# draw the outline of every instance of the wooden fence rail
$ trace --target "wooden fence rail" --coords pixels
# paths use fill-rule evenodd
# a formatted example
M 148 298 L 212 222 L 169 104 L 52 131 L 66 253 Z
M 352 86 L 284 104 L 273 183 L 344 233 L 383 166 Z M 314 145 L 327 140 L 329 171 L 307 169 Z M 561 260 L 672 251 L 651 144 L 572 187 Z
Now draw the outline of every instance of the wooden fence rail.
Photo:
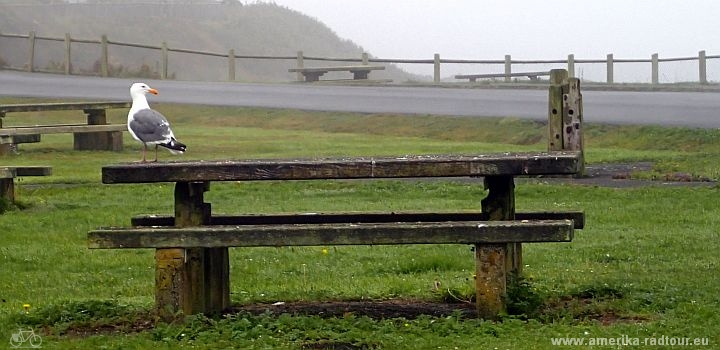
M 109 52 L 108 47 L 112 45 L 126 47 L 158 50 L 160 55 L 160 79 L 168 79 L 168 54 L 172 52 L 223 58 L 227 59 L 228 81 L 235 81 L 235 67 L 237 59 L 260 60 L 296 60 L 298 68 L 302 68 L 305 61 L 358 62 L 362 64 L 377 63 L 408 64 L 433 64 L 433 79 L 435 83 L 441 83 L 441 64 L 450 64 L 502 65 L 505 73 L 504 80 L 510 81 L 514 66 L 522 65 L 555 64 L 566 65 L 568 72 L 571 77 L 575 76 L 575 64 L 606 64 L 606 83 L 611 84 L 615 83 L 615 76 L 614 69 L 617 63 L 650 63 L 651 84 L 659 84 L 660 63 L 671 62 L 697 61 L 698 77 L 697 83 L 708 84 L 707 60 L 720 59 L 720 55 L 707 55 L 704 50 L 698 52 L 697 56 L 666 58 L 660 58 L 656 52 L 649 58 L 638 59 L 632 58 L 615 58 L 613 54 L 608 54 L 605 59 L 576 59 L 572 53 L 565 59 L 543 60 L 522 60 L 512 59 L 511 55 L 505 55 L 504 59 L 491 60 L 469 59 L 445 59 L 436 54 L 430 59 L 369 58 L 366 53 L 359 57 L 329 57 L 305 56 L 300 50 L 296 56 L 238 55 L 233 48 L 226 53 L 222 53 L 170 47 L 164 42 L 160 45 L 153 45 L 123 42 L 110 40 L 103 34 L 99 40 L 73 38 L 70 34 L 66 34 L 64 38 L 37 36 L 34 31 L 27 34 L 20 34 L 0 33 L 0 38 L 28 39 L 29 55 L 26 64 L 22 67 L 12 66 L 8 64 L 0 68 L 14 70 L 39 71 L 35 64 L 35 52 L 38 41 L 65 42 L 64 74 L 73 74 L 71 63 L 72 43 L 78 43 L 99 45 L 100 75 L 106 77 L 110 75 L 109 68 Z

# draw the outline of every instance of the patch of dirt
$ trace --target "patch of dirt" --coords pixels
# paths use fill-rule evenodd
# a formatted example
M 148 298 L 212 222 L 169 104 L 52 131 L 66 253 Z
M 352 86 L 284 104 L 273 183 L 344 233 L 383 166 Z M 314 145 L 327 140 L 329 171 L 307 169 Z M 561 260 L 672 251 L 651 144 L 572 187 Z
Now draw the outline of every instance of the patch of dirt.
M 275 314 L 289 313 L 295 315 L 316 315 L 324 317 L 366 316 L 375 319 L 397 318 L 414 319 L 422 315 L 426 315 L 438 317 L 446 317 L 458 311 L 464 317 L 472 318 L 476 317 L 474 304 L 456 304 L 410 300 L 388 300 L 386 301 L 374 301 L 370 302 L 356 301 L 320 302 L 300 302 L 269 304 L 256 304 L 237 307 L 231 309 L 230 313 L 243 312 L 248 312 L 252 314 L 261 314 L 269 311 Z
M 384 301 L 334 301 L 298 302 L 267 304 L 252 304 L 233 307 L 225 311 L 226 315 L 244 312 L 259 315 L 269 312 L 278 315 L 286 313 L 290 315 L 332 317 L 365 316 L 376 320 L 402 318 L 410 320 L 425 315 L 436 317 L 444 317 L 456 315 L 469 319 L 477 318 L 474 304 L 432 302 L 417 300 L 388 300 Z M 579 321 L 595 320 L 606 326 L 618 323 L 639 323 L 649 320 L 649 317 L 623 315 L 612 309 L 601 310 L 592 306 L 598 301 L 592 298 L 573 297 L 569 296 L 544 306 L 543 314 L 567 314 Z M 42 330 L 45 335 L 53 334 L 71 337 L 87 337 L 97 335 L 116 335 L 137 333 L 155 329 L 155 319 L 148 313 L 131 321 L 125 320 L 110 320 L 100 324 L 74 324 L 59 334 L 49 326 Z M 355 345 L 342 343 L 326 342 L 305 344 L 305 349 L 358 349 Z
M 146 317 L 137 319 L 132 321 L 121 321 L 98 324 L 80 324 L 69 327 L 66 331 L 62 332 L 62 335 L 70 337 L 87 337 L 97 335 L 115 335 L 139 333 L 145 331 L 153 329 L 155 326 L 155 320 L 148 314 Z M 51 329 L 45 329 L 42 333 L 49 334 L 54 333 Z
M 301 302 L 285 303 L 277 305 L 269 304 L 259 304 L 247 305 L 233 308 L 229 313 L 246 312 L 257 315 L 269 312 L 276 314 L 289 313 L 287 314 L 308 316 L 315 315 L 326 317 L 366 316 L 374 319 L 403 318 L 408 319 L 414 319 L 424 315 L 428 315 L 436 317 L 446 317 L 457 313 L 465 318 L 477 318 L 474 304 L 460 303 L 455 304 L 412 300 L 390 300 L 386 301 L 362 302 L 358 301 L 350 302 Z M 604 325 L 611 325 L 617 323 L 636 323 L 647 321 L 649 318 L 638 316 L 625 316 L 612 309 L 598 310 L 591 307 L 597 300 L 593 298 L 568 297 L 553 305 L 546 305 L 545 313 L 555 313 L 553 309 L 574 309 L 577 314 L 572 316 L 578 320 L 595 320 Z
M 694 176 L 695 175 L 684 173 L 674 173 L 666 174 L 661 178 L 650 180 L 644 180 L 632 179 L 632 174 L 636 172 L 648 172 L 652 170 L 653 166 L 653 162 L 638 162 L 634 163 L 612 163 L 586 164 L 586 176 L 582 178 L 562 177 L 543 177 L 527 179 L 523 179 L 520 181 L 555 183 L 569 183 L 573 184 L 619 188 L 627 188 L 651 186 L 714 186 L 718 183 L 707 178 Z

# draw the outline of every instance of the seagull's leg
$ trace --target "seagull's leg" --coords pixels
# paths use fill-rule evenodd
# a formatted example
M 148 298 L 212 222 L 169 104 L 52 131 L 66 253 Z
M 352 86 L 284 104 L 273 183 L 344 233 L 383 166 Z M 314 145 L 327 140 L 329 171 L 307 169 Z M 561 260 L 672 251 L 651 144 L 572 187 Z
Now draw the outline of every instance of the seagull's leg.
M 158 160 L 158 146 L 159 145 L 155 144 L 155 158 L 154 162 L 157 162 Z
M 146 160 L 146 156 L 147 146 L 144 142 L 143 144 L 143 150 L 142 155 L 143 155 L 142 159 L 142 163 L 148 162 Z

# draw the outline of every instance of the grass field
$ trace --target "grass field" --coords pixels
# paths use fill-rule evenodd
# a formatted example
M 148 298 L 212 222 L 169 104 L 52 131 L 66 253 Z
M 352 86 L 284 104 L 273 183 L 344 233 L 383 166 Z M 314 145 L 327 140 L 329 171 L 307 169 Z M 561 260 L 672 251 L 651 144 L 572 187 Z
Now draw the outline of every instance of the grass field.
M 585 210 L 587 223 L 571 243 L 524 245 L 525 279 L 511 296 L 515 311 L 496 323 L 461 316 L 375 319 L 349 313 L 340 317 L 238 313 L 215 319 L 192 317 L 182 324 L 155 324 L 149 311 L 153 303 L 154 263 L 152 250 L 87 250 L 85 239 L 87 231 L 101 226 L 128 225 L 131 215 L 172 212 L 172 184 L 101 185 L 101 165 L 139 160 L 141 147 L 126 135 L 124 152 L 73 152 L 71 135 L 46 135 L 41 143 L 22 145 L 19 155 L 0 158 L 0 165 L 53 165 L 53 176 L 18 179 L 19 206 L 0 215 L 0 345 L 20 329 L 33 328 L 48 349 L 245 348 L 317 349 L 322 348 L 442 349 L 551 349 L 554 337 L 576 337 L 586 345 L 561 348 L 606 348 L 587 344 L 613 340 L 640 344 L 621 348 L 657 348 L 677 337 L 706 340 L 699 348 L 720 348 L 717 326 L 720 322 L 719 235 L 720 208 L 717 186 L 613 188 L 552 184 L 541 181 L 523 182 L 517 186 L 517 210 Z M 452 117 L 353 114 L 170 105 L 156 106 L 170 118 L 178 137 L 190 147 L 180 159 L 162 151 L 160 160 L 222 159 L 431 154 L 468 154 L 545 149 L 543 124 L 510 118 L 484 119 Z M 231 297 L 234 304 L 345 300 L 467 300 L 472 294 L 473 254 L 467 245 L 415 246 L 264 248 L 231 249 Z M 206 197 L 216 213 L 262 213 L 419 210 L 438 211 L 477 210 L 484 191 L 481 181 L 305 181 L 214 184 Z M 651 172 L 632 174 L 638 178 L 662 177 L 673 172 L 720 180 L 720 131 L 714 130 L 588 124 L 586 130 L 587 159 L 589 163 L 651 161 L 656 165 Z M 77 114 L 38 115 L 32 114 L 5 117 L 5 125 L 82 120 Z M 123 111 L 111 111 L 110 120 L 124 122 Z M 0 103 L 19 102 L 0 98 Z

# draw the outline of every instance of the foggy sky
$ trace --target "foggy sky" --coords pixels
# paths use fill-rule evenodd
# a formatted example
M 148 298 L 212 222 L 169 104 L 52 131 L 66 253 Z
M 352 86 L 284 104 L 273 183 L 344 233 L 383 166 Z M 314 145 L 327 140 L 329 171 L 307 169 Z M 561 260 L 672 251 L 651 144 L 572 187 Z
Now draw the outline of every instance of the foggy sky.
M 584 0 L 580 1 L 550 0 L 543 1 L 531 0 L 516 1 L 508 0 L 336 0 L 272 0 L 277 4 L 296 10 L 324 22 L 342 38 L 352 40 L 376 57 L 389 58 L 431 58 L 434 53 L 440 53 L 442 58 L 473 59 L 501 59 L 508 53 L 515 59 L 565 59 L 570 52 L 580 59 L 604 59 L 608 53 L 613 53 L 615 58 L 648 58 L 655 52 L 661 57 L 680 57 L 697 56 L 698 50 L 706 50 L 708 55 L 720 55 L 720 0 Z
M 571 53 L 583 58 L 602 58 L 608 53 L 614 53 L 616 57 L 645 58 L 656 52 L 662 57 L 695 55 L 701 49 L 720 54 L 720 2 L 713 0 L 664 0 L 660 1 L 630 0 L 536 1 L 488 0 L 360 0 L 356 1 L 298 0 L 273 0 L 276 4 L 285 6 L 321 20 L 343 38 L 352 40 L 379 57 L 425 58 L 437 53 L 449 58 L 496 58 L 509 53 L 521 59 L 547 59 L 562 58 Z

